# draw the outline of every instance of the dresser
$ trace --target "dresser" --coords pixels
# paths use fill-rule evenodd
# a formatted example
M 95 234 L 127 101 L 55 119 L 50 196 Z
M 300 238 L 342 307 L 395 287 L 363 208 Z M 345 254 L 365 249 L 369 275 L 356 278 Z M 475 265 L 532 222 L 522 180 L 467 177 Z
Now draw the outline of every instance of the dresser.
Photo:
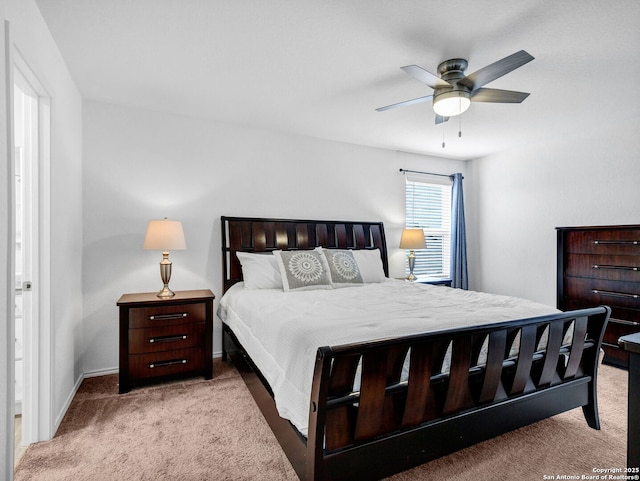
M 640 225 L 623 225 L 617 226 L 566 227 L 557 228 L 557 307 L 562 310 L 567 310 L 604 305 L 611 307 L 612 313 L 603 339 L 604 363 L 628 369 L 629 353 L 621 349 L 618 344 L 618 338 L 640 331 Z
M 212 379 L 212 335 L 214 294 L 209 290 L 193 290 L 189 291 L 177 291 L 172 298 L 160 298 L 154 293 L 123 294 L 117 303 L 119 310 L 119 393 L 125 393 L 135 386 L 185 377 L 203 376 L 207 379 Z

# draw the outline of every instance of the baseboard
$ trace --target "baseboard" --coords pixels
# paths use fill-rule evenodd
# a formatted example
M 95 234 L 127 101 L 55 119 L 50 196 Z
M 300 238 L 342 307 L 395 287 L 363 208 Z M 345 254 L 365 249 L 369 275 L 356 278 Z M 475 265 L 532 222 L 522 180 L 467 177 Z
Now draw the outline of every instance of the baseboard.
M 83 379 L 85 378 L 89 378 L 102 376 L 107 375 L 118 374 L 120 370 L 116 367 L 113 368 L 109 368 L 90 371 L 83 374 Z

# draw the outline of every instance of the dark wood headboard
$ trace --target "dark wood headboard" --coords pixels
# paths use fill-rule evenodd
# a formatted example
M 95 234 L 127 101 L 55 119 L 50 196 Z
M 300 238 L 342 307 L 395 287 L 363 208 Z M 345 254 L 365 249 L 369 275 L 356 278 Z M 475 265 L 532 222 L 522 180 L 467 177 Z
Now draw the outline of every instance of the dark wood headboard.
M 383 222 L 330 221 L 277 219 L 238 217 L 221 216 L 223 269 L 223 288 L 224 292 L 236 283 L 242 280 L 241 266 L 236 256 L 236 251 L 247 252 L 270 252 L 274 250 L 303 250 L 318 247 L 352 249 L 380 249 L 384 272 L 388 277 L 388 261 Z

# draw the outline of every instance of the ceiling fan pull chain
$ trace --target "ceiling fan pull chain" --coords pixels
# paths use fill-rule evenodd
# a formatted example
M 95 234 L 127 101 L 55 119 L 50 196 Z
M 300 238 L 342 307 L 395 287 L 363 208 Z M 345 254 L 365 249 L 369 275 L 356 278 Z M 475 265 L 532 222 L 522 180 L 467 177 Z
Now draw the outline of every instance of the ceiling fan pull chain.
M 460 139 L 462 136 L 461 121 L 462 115 L 460 115 L 458 116 L 459 122 L 459 131 L 458 133 Z
M 445 146 L 445 122 L 442 122 L 442 147 L 444 150 Z

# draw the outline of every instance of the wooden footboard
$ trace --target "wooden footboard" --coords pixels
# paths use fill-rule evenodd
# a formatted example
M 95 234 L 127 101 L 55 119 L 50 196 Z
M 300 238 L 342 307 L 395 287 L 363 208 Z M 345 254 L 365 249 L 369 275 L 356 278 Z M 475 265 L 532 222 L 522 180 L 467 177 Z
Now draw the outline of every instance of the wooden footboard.
M 306 449 L 306 480 L 379 479 L 517 428 L 580 406 L 590 427 L 599 429 L 596 392 L 596 377 L 601 340 L 610 311 L 606 306 L 529 319 L 353 345 L 319 348 L 317 358 L 310 404 L 309 430 Z M 518 355 L 510 356 L 513 343 L 519 343 Z M 407 358 L 409 363 L 407 380 L 402 373 Z M 564 343 L 567 332 L 571 338 L 571 344 Z

